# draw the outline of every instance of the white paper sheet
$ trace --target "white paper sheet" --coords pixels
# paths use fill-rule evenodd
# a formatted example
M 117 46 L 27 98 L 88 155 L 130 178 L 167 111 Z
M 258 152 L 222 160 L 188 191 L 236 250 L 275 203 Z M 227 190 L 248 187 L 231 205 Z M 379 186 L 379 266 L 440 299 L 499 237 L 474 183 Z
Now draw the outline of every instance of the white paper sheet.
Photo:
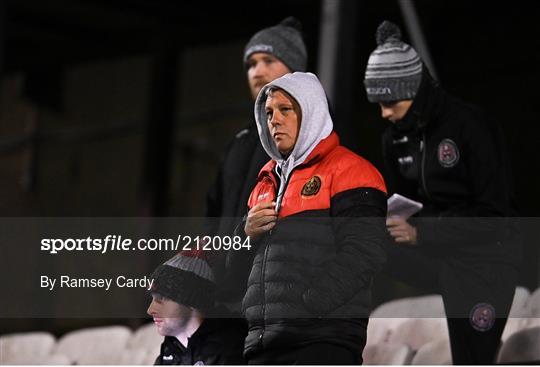
M 388 210 L 387 217 L 398 217 L 406 219 L 413 215 L 419 211 L 423 208 L 423 204 L 419 202 L 410 199 L 398 194 L 393 194 L 388 200 Z

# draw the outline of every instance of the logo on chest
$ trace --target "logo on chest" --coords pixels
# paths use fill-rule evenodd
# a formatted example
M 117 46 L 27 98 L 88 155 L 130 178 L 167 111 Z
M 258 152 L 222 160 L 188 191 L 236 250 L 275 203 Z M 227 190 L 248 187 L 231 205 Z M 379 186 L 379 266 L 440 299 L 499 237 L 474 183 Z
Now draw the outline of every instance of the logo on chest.
M 312 196 L 316 195 L 319 191 L 321 187 L 321 181 L 320 177 L 316 176 L 313 176 L 305 183 L 302 189 L 301 194 L 303 196 Z
M 458 162 L 460 157 L 458 148 L 456 144 L 453 140 L 449 139 L 445 139 L 440 142 L 437 150 L 438 160 L 442 167 L 449 168 L 455 166 Z

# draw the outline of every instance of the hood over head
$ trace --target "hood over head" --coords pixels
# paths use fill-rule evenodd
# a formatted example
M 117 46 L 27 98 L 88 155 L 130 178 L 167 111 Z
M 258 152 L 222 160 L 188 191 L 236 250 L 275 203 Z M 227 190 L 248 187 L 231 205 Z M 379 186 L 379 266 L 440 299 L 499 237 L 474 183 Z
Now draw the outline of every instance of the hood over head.
M 262 88 L 256 99 L 254 112 L 260 139 L 263 147 L 267 153 L 277 164 L 281 181 L 280 194 L 292 170 L 297 166 L 303 163 L 319 142 L 329 136 L 333 129 L 333 123 L 330 114 L 326 94 L 318 78 L 312 73 L 297 72 L 287 74 L 271 82 Z M 283 157 L 277 148 L 268 129 L 265 105 L 268 95 L 268 90 L 273 87 L 280 88 L 293 97 L 300 106 L 301 112 L 300 130 L 294 147 L 289 156 Z
M 329 111 L 326 95 L 317 77 L 311 73 L 296 72 L 287 74 L 271 82 L 262 88 L 255 102 L 255 117 L 260 139 L 263 147 L 269 156 L 278 163 L 278 165 L 291 158 L 300 165 L 320 141 L 327 137 L 333 131 L 333 123 Z M 296 143 L 293 149 L 288 157 L 284 159 L 276 146 L 268 129 L 265 106 L 268 90 L 272 87 L 276 87 L 282 89 L 294 98 L 299 105 L 302 112 L 302 120 L 300 123 L 300 129 Z

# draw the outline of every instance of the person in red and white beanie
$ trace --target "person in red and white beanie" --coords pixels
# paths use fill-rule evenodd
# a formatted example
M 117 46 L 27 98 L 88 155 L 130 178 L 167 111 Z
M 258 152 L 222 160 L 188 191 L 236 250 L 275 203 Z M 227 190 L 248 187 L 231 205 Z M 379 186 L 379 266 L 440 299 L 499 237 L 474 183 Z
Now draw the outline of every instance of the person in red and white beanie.
M 221 364 L 245 364 L 242 354 L 246 330 L 245 324 L 238 319 L 224 318 L 225 310 L 216 310 L 214 306 L 215 286 L 214 276 L 204 251 L 183 251 L 156 268 L 151 277 L 153 281 L 150 291 L 152 300 L 147 312 L 153 319 L 159 334 L 165 337 L 160 354 L 154 364 L 184 365 Z

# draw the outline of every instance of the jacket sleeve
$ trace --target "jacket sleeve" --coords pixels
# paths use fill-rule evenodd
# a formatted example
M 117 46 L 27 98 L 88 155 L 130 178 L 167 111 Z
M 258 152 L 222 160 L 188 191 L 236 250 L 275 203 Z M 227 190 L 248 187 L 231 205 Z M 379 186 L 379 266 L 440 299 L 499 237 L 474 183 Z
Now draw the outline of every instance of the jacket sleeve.
M 385 226 L 386 208 L 386 194 L 378 189 L 366 187 L 362 187 L 340 192 L 331 198 L 331 212 L 337 249 L 337 256 L 323 265 L 324 273 L 315 278 L 310 287 L 304 292 L 303 297 L 306 306 L 310 311 L 319 316 L 327 314 L 342 305 L 347 303 L 359 290 L 369 288 L 375 275 L 379 272 L 386 261 L 385 239 L 387 238 Z

